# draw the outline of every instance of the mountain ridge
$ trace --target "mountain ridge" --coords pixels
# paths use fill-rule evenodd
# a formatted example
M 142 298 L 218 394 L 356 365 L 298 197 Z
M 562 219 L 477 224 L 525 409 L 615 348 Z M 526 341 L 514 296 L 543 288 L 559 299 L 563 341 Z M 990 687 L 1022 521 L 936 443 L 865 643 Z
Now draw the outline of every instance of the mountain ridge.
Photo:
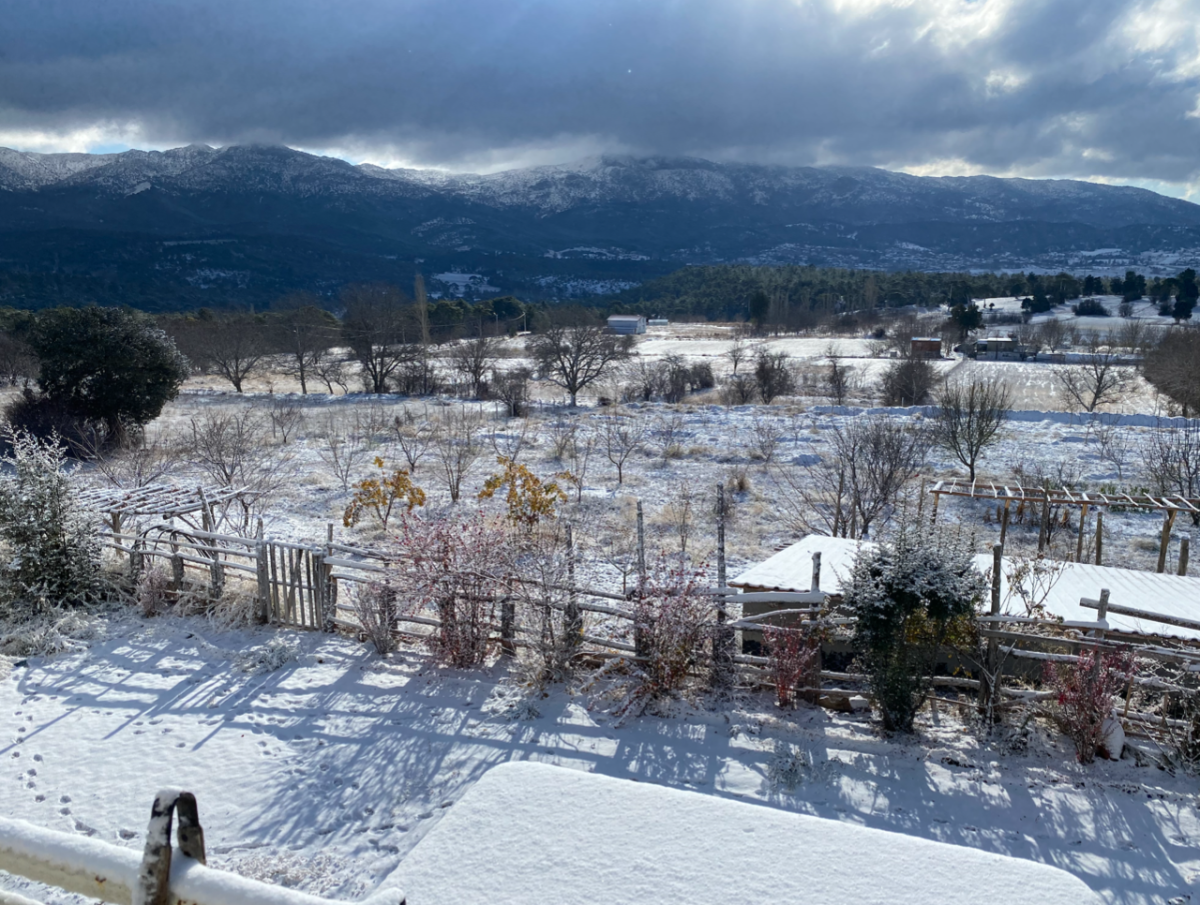
M 561 297 L 620 289 L 686 264 L 734 262 L 799 263 L 882 269 L 967 270 L 1059 269 L 1112 271 L 1190 266 L 1200 251 L 1200 206 L 1139 188 L 1066 180 L 1038 180 L 984 176 L 918 176 L 866 167 L 805 167 L 715 162 L 697 158 L 602 155 L 567 163 L 480 175 L 377 167 L 270 145 L 190 146 L 162 151 L 45 155 L 0 148 L 0 268 L 15 273 L 78 276 L 208 292 L 219 303 L 251 301 L 299 287 L 332 294 L 344 282 L 360 279 L 410 280 L 416 269 L 429 273 L 436 292 L 471 282 L 437 279 L 437 273 L 480 276 L 476 283 L 531 297 Z

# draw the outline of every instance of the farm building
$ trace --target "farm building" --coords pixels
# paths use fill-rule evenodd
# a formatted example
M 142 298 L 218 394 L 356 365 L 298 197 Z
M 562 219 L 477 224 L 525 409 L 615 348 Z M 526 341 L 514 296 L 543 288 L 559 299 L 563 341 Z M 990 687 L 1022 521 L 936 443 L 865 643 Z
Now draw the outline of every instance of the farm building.
M 1021 360 L 1024 356 L 1024 350 L 1017 340 L 1010 337 L 990 336 L 976 340 L 974 346 L 973 357 L 977 359 L 998 360 Z
M 647 326 L 647 319 L 641 315 L 612 315 L 607 318 L 607 326 L 611 332 L 622 335 L 645 334 Z
M 1107 618 L 1111 630 L 1132 634 L 1154 634 L 1200 642 L 1200 578 L 1070 562 L 1052 563 L 1059 573 L 1040 601 L 1047 617 L 1084 622 L 1096 619 L 1096 608 L 1083 605 L 1080 600 L 1096 601 L 1104 588 L 1111 592 Z M 860 549 L 873 548 L 872 543 L 811 534 L 730 580 L 729 585 L 747 592 L 810 592 L 814 587 L 813 571 L 814 554 L 820 554 L 819 589 L 830 598 L 839 597 Z M 1017 563 L 1005 556 L 1002 560 L 1000 589 L 1001 613 L 1023 615 L 1025 608 L 1017 588 L 1010 586 L 1009 577 Z M 745 615 L 757 615 L 779 609 L 778 605 L 749 602 L 742 607 Z M 976 554 L 976 567 L 986 575 L 992 568 L 991 554 Z M 1143 611 L 1147 616 L 1164 617 L 1178 624 L 1148 619 L 1126 610 Z
M 912 358 L 921 359 L 940 359 L 942 354 L 942 342 L 940 338 L 934 337 L 912 337 L 910 353 Z
M 670 322 L 668 318 L 650 318 L 647 322 L 647 326 L 668 326 Z

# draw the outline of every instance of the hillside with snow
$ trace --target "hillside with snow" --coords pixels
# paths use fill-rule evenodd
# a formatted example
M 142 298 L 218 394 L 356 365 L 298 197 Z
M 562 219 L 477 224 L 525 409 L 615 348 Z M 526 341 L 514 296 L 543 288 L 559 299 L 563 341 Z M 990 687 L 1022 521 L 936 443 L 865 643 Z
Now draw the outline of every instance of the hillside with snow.
M 196 286 L 197 274 L 215 301 L 251 301 L 299 287 L 327 291 L 349 281 L 378 278 L 408 283 L 414 271 L 473 274 L 504 292 L 551 298 L 614 291 L 687 264 L 737 262 L 952 271 L 1065 270 L 1106 274 L 1133 267 L 1151 275 L 1176 272 L 1200 259 L 1200 206 L 1141 189 L 1076 181 L 916 176 L 869 168 L 756 166 L 683 158 L 594 157 L 568 164 L 479 175 L 383 168 L 271 146 L 191 146 L 166 151 L 44 155 L 0 149 L 0 268 L 64 280 L 92 277 L 127 284 Z

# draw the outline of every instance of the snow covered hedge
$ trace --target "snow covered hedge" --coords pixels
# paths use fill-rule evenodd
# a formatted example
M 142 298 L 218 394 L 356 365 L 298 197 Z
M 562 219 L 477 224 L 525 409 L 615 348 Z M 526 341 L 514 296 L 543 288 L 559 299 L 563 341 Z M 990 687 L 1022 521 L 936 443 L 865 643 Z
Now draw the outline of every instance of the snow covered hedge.
M 911 731 L 914 718 L 930 691 L 929 679 L 938 663 L 939 654 L 946 644 L 970 637 L 976 606 L 987 588 L 985 578 L 974 568 L 972 547 L 961 535 L 939 532 L 921 525 L 903 524 L 893 541 L 862 552 L 857 558 L 843 598 L 857 618 L 855 637 L 885 729 L 889 731 Z

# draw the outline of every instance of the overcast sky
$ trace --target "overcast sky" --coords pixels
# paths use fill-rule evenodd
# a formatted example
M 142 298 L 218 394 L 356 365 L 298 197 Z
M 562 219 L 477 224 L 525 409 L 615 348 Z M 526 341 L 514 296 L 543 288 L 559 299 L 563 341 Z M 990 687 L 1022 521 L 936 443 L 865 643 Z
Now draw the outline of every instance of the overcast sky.
M 35 151 L 83 151 L 267 141 L 373 163 L 489 172 L 513 166 L 563 162 L 602 152 L 677 154 L 765 163 L 873 165 L 919 173 L 1066 176 L 1142 185 L 1200 201 L 1200 0 L 385 0 L 5 0 L 0 33 L 0 145 Z

